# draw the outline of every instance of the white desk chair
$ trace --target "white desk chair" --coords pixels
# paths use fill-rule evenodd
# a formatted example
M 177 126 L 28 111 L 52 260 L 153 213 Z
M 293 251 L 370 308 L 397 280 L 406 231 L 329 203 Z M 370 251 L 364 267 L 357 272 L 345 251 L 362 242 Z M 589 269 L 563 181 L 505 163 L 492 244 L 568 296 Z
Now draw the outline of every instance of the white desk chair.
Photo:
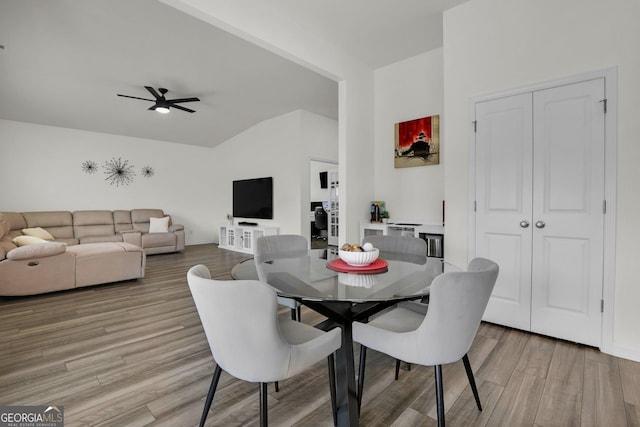
M 335 388 L 334 353 L 341 345 L 341 332 L 338 327 L 325 332 L 311 326 L 277 315 L 276 292 L 268 284 L 253 280 L 220 281 L 211 279 L 209 270 L 203 265 L 196 265 L 189 270 L 187 276 L 189 286 L 210 347 L 216 364 L 215 370 L 199 426 L 204 426 L 222 370 L 241 380 L 260 383 L 260 426 L 267 426 L 267 401 L 266 384 L 286 379 L 300 373 L 324 358 L 328 359 L 333 417 L 335 421 Z
M 495 283 L 499 269 L 498 265 L 488 259 L 476 258 L 470 262 L 466 272 L 447 272 L 435 278 L 430 289 L 430 301 L 425 315 L 399 306 L 377 317 L 368 324 L 357 322 L 353 323 L 353 340 L 362 345 L 358 380 L 358 399 L 361 404 L 364 379 L 367 347 L 410 363 L 435 367 L 436 393 L 438 425 L 445 426 L 445 418 L 442 371 L 442 365 L 455 362 L 462 359 L 478 409 L 482 409 L 467 353 L 471 346 Z

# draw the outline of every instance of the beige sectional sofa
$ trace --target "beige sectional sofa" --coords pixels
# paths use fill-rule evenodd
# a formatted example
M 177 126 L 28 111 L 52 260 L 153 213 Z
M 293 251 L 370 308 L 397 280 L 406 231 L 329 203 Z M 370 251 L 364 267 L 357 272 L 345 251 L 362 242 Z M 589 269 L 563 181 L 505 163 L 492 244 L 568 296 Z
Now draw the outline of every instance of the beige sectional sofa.
M 182 225 L 171 224 L 171 218 L 159 209 L 109 210 L 74 211 L 10 212 L 0 213 L 0 296 L 27 295 L 144 277 L 146 255 L 180 251 L 184 249 L 184 229 Z M 19 247 L 13 242 L 15 238 L 24 234 L 23 229 L 41 228 L 54 238 L 48 241 Z

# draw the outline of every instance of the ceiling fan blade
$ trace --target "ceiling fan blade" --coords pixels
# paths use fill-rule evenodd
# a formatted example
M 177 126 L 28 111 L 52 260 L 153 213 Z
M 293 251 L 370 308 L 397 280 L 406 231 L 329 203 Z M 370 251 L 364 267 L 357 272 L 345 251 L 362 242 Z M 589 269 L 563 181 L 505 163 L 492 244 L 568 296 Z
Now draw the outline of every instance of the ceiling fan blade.
M 156 90 L 152 87 L 148 86 L 144 86 L 145 88 L 146 89 L 157 99 L 161 98 L 161 95 L 158 94 Z
M 135 99 L 143 100 L 148 101 L 155 102 L 155 100 L 151 99 L 137 97 L 125 95 L 119 94 L 117 94 L 117 96 L 130 98 Z
M 178 103 L 191 102 L 200 101 L 200 99 L 196 97 L 193 97 L 189 98 L 184 98 L 167 100 L 167 102 L 172 103 Z
M 157 104 L 155 104 L 149 108 L 147 109 L 150 110 L 155 111 L 156 107 L 157 109 Z
M 191 113 L 193 113 L 196 111 L 183 107 L 179 105 L 171 104 L 171 108 L 176 108 L 176 109 Z

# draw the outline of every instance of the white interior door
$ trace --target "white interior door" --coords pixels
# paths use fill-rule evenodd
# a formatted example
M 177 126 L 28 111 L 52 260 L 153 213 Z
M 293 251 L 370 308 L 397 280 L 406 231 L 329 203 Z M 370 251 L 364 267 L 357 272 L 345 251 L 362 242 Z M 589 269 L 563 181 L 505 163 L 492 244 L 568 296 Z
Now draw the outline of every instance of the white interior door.
M 491 298 L 485 312 L 484 320 L 526 330 L 530 329 L 531 283 L 531 250 L 532 228 L 530 223 L 532 214 L 532 95 L 528 93 L 476 104 L 476 216 L 476 256 L 488 258 L 500 264 L 500 272 Z
M 603 202 L 604 198 L 604 157 L 605 147 L 604 124 L 604 78 L 534 92 L 534 151 L 533 234 L 531 331 L 590 345 L 599 346 L 601 339 L 601 308 L 603 273 L 604 222 Z
M 475 154 L 476 164 L 476 255 L 493 259 L 500 265 L 500 274 L 483 319 L 496 323 L 596 346 L 601 343 L 604 228 L 604 110 L 601 102 L 604 98 L 604 78 L 476 103 L 477 126 Z

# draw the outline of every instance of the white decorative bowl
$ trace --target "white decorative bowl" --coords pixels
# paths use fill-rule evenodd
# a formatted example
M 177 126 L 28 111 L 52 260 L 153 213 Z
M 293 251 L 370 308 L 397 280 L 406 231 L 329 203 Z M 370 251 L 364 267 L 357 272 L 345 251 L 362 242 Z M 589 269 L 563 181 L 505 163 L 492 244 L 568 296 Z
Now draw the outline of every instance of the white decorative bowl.
M 339 283 L 349 286 L 356 287 L 372 288 L 376 282 L 377 274 L 365 274 L 349 273 L 345 273 L 339 272 L 338 277 Z
M 366 266 L 374 262 L 379 256 L 379 251 L 377 248 L 373 250 L 366 252 L 355 252 L 345 251 L 339 250 L 339 257 L 347 264 L 351 266 Z

